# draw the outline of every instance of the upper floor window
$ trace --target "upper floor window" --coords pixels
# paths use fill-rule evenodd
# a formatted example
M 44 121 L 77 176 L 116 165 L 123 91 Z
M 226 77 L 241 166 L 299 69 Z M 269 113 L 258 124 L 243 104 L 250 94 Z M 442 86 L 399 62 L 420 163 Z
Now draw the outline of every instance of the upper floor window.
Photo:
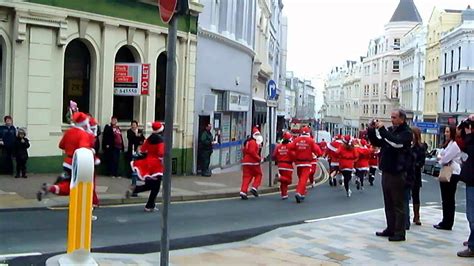
M 399 70 L 400 64 L 398 60 L 395 60 L 393 61 L 392 72 L 397 73 L 399 73 Z
M 400 50 L 400 40 L 399 38 L 395 38 L 394 41 L 394 50 Z

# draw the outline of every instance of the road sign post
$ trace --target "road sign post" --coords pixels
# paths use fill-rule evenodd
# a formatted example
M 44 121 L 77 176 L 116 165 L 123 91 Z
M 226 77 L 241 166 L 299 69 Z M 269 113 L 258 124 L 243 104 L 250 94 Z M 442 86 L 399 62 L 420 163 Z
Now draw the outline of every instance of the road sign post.
M 269 187 L 273 186 L 272 185 L 272 164 L 273 144 L 273 138 L 272 134 L 273 128 L 273 118 L 272 109 L 277 106 L 278 102 L 276 101 L 277 97 L 277 88 L 276 84 L 274 80 L 269 80 L 267 84 L 267 102 L 269 118 L 269 127 L 268 125 L 269 133 L 269 171 Z

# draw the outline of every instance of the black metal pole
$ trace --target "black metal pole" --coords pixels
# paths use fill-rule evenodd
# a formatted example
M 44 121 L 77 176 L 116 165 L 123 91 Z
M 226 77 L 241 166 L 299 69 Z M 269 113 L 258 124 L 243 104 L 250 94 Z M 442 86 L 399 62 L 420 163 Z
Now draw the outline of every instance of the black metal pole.
M 172 163 L 173 126 L 174 122 L 173 120 L 174 116 L 176 83 L 176 54 L 177 32 L 177 17 L 173 16 L 169 22 L 169 26 L 167 44 L 167 63 L 166 86 L 165 121 L 164 140 L 165 138 L 165 151 L 164 160 L 165 170 L 163 178 L 163 192 L 162 215 L 162 228 L 161 241 L 160 264 L 161 266 L 165 266 L 169 265 L 169 247 L 168 224 L 168 214 L 170 202 L 171 183 Z
M 272 107 L 269 107 L 269 161 L 269 187 L 273 186 L 272 185 L 272 155 L 273 151 L 272 142 Z

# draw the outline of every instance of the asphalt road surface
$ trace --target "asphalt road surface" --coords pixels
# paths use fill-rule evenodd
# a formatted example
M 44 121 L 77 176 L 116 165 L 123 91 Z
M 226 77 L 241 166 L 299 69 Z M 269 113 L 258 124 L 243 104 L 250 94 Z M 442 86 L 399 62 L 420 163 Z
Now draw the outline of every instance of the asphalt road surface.
M 304 203 L 296 204 L 291 192 L 289 200 L 282 201 L 278 194 L 267 195 L 243 201 L 238 198 L 221 200 L 181 203 L 171 204 L 169 213 L 170 245 L 171 249 L 177 249 L 243 240 L 279 227 L 301 223 L 306 220 L 322 218 L 383 208 L 383 202 L 379 176 L 374 187 L 366 186 L 365 191 L 357 191 L 352 184 L 352 198 L 347 198 L 342 187 L 334 188 L 325 183 L 310 190 Z M 65 252 L 67 229 L 67 210 L 36 209 L 32 210 L 0 211 L 0 264 L 4 255 L 8 254 L 11 265 L 28 258 L 13 259 L 17 254 L 44 255 L 36 257 L 44 259 L 52 254 Z M 99 220 L 93 222 L 93 252 L 135 253 L 146 253 L 158 251 L 161 232 L 161 212 L 143 213 L 143 205 L 135 206 L 105 207 L 93 211 Z M 425 175 L 421 195 L 422 205 L 440 205 L 440 194 L 438 181 L 432 177 Z M 465 191 L 463 183 L 459 183 L 457 196 L 458 212 L 465 212 Z M 385 225 L 381 224 L 379 229 L 374 227 L 374 231 L 382 229 Z M 31 256 L 28 262 L 35 261 Z

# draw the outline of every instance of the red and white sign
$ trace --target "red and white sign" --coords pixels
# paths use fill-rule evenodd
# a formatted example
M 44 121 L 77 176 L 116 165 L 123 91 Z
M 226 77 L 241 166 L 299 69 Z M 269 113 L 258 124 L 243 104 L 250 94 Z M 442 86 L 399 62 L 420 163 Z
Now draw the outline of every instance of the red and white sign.
M 150 64 L 130 63 L 119 63 L 115 64 L 114 73 L 114 95 L 125 96 L 132 96 L 149 95 L 150 68 Z
M 165 24 L 168 24 L 174 14 L 178 0 L 158 0 L 159 10 L 160 16 L 162 20 Z

